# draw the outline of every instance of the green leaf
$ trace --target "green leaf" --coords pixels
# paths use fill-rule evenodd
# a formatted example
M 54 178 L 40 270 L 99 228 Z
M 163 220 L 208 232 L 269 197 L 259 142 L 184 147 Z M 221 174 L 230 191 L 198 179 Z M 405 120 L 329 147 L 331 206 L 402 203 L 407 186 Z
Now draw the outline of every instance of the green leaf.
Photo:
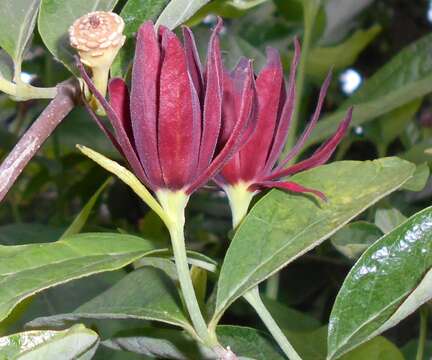
M 382 231 L 375 225 L 364 221 L 358 221 L 346 225 L 332 237 L 331 242 L 336 249 L 350 259 L 356 259 L 371 245 L 383 235 Z
M 428 35 L 411 44 L 400 52 L 363 84 L 363 86 L 341 106 L 341 110 L 322 118 L 308 141 L 308 145 L 322 141 L 334 132 L 349 106 L 354 105 L 354 110 L 352 126 L 360 125 L 376 118 L 424 96 L 432 91 L 432 58 L 430 54 L 432 50 L 432 35 Z
M 13 80 L 14 72 L 14 65 L 12 60 L 10 56 L 2 49 L 0 49 L 0 77 L 1 77 L 9 81 Z
M 386 234 L 402 223 L 407 219 L 399 210 L 395 208 L 391 208 L 387 209 L 382 208 L 376 210 L 375 215 L 375 225 L 385 234 Z
M 422 163 L 424 164 L 417 165 L 416 170 L 412 178 L 404 184 L 403 189 L 405 190 L 418 192 L 423 190 L 425 187 L 430 175 L 430 169 L 427 163 Z
M 209 360 L 214 358 L 214 353 L 206 347 L 201 346 L 193 342 L 191 338 L 182 332 L 167 329 L 159 330 L 153 328 L 143 330 L 139 332 L 135 331 L 127 331 L 119 334 L 113 338 L 103 342 L 103 345 L 115 349 L 121 349 L 152 357 L 178 360 L 195 359 Z M 283 360 L 284 358 L 270 338 L 264 333 L 252 328 L 233 326 L 218 326 L 216 330 L 219 342 L 225 346 L 229 346 L 239 358 L 239 360 Z
M 291 308 L 275 300 L 262 296 L 262 300 L 268 310 L 271 314 L 274 319 L 276 319 L 278 324 L 282 329 L 287 330 L 294 332 L 305 332 L 315 330 L 321 326 L 320 322 L 311 316 Z
M 366 360 L 364 359 L 373 360 L 405 360 L 403 355 L 399 349 L 390 341 L 383 337 L 379 336 L 371 340 L 340 358 L 342 360 Z
M 104 182 L 96 192 L 89 200 L 83 208 L 76 217 L 70 226 L 66 230 L 60 238 L 63 238 L 79 233 L 82 229 L 86 223 L 95 204 L 101 194 L 111 182 L 112 178 L 110 178 Z
M 134 36 L 138 29 L 141 24 L 147 20 L 151 20 L 155 21 L 170 0 L 129 0 L 126 4 L 122 10 L 120 14 L 125 22 L 125 27 L 124 34 L 128 37 Z
M 306 71 L 308 75 L 316 77 L 320 79 L 325 77 L 331 67 L 332 67 L 336 70 L 342 69 L 354 63 L 361 52 L 366 48 L 368 44 L 374 40 L 381 30 L 381 26 L 375 25 L 366 30 L 358 30 L 349 38 L 342 43 L 331 47 L 317 47 L 310 49 L 309 55 L 307 59 Z
M 260 200 L 252 209 L 240 226 L 233 239 L 227 252 L 219 277 L 216 309 L 213 321 L 217 320 L 228 306 L 236 299 L 298 257 L 320 244 L 353 218 L 377 201 L 397 189 L 413 175 L 414 165 L 397 158 L 385 158 L 379 160 L 363 162 L 351 161 L 337 162 L 307 171 L 292 177 L 292 180 L 304 185 L 324 192 L 329 200 L 326 204 L 317 202 L 314 198 L 292 194 L 274 190 Z
M 63 239 L 54 243 L 11 246 L 0 246 L 0 281 L 2 285 L 0 289 L 0 321 L 7 317 L 14 307 L 26 298 L 45 289 L 76 279 L 106 271 L 112 271 L 120 268 L 136 260 L 152 250 L 152 245 L 144 239 L 128 235 L 109 233 L 94 233 L 90 234 L 80 234 Z
M 160 15 L 156 23 L 156 26 L 163 25 L 170 29 L 174 29 L 178 26 L 185 22 L 190 18 L 204 5 L 210 1 L 208 0 L 171 0 Z
M 2 0 L 0 8 L 0 47 L 4 49 L 12 58 L 15 64 L 20 66 L 26 46 L 32 35 L 35 25 L 37 13 L 40 2 L 40 0 Z
M 69 43 L 68 29 L 76 19 L 90 12 L 99 10 L 104 11 L 111 11 L 119 0 L 92 0 L 94 1 L 82 0 L 65 1 L 63 0 L 42 0 L 38 20 L 38 28 L 42 39 L 49 51 L 71 71 L 75 73 L 74 61 L 73 57 L 76 53 Z
M 411 217 L 405 222 L 383 237 L 373 245 L 363 254 L 347 276 L 337 297 L 331 314 L 328 338 L 329 354 L 329 359 L 334 359 L 391 327 L 395 325 L 432 297 L 432 207 L 429 207 Z
M 406 360 L 417 360 L 416 358 L 418 346 L 418 340 L 411 340 L 406 344 L 402 347 L 401 351 L 403 352 L 405 359 Z M 432 340 L 427 340 L 425 346 L 425 351 L 424 356 L 427 360 L 432 358 Z
M 193 330 L 182 307 L 182 304 L 175 285 L 171 279 L 161 270 L 149 267 L 145 267 L 136 270 L 126 276 L 109 289 L 76 309 L 73 313 L 57 315 L 36 319 L 27 325 L 32 327 L 51 326 L 59 327 L 63 326 L 69 321 L 81 321 L 87 319 L 133 319 L 154 321 L 158 321 L 178 326 L 193 332 Z
M 61 235 L 64 231 L 64 229 L 41 224 L 33 223 L 22 223 L 18 224 L 12 224 L 8 225 L 0 226 L 0 245 L 19 245 L 31 243 L 38 243 L 53 242 L 59 239 Z
M 62 331 L 41 330 L 35 331 L 29 331 L 15 334 L 0 338 L 0 359 L 41 360 L 57 360 L 61 353 L 61 358 L 82 360 L 87 359 L 91 359 L 97 348 L 99 341 L 98 335 L 93 331 L 84 327 L 83 325 L 75 325 L 69 329 Z

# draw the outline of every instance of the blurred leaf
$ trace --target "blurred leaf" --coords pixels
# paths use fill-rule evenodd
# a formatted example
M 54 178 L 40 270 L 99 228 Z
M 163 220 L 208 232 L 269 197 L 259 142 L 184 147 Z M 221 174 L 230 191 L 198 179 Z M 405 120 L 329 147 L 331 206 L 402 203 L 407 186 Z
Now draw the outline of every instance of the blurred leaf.
M 232 69 L 237 65 L 239 59 L 243 56 L 249 58 L 254 59 L 254 67 L 256 72 L 264 66 L 266 62 L 265 56 L 262 52 L 240 37 L 228 34 L 222 38 L 221 46 L 224 51 L 230 55 L 226 57 L 225 67 Z
M 387 147 L 397 138 L 402 134 L 410 121 L 412 121 L 422 102 L 422 98 L 419 98 L 382 116 L 374 122 L 366 125 L 364 130 L 365 136 L 373 141 L 377 147 L 380 156 L 385 156 L 387 152 Z
M 337 162 L 307 171 L 292 177 L 292 180 L 305 186 L 323 191 L 330 200 L 325 204 L 309 197 L 273 190 L 256 203 L 236 232 L 225 257 L 220 273 L 215 314 L 214 319 L 218 318 L 234 300 L 241 296 L 248 290 L 273 274 L 289 263 L 321 243 L 353 218 L 383 197 L 396 190 L 411 177 L 415 169 L 413 165 L 397 158 L 386 158 L 367 162 L 346 161 Z
M 385 235 L 401 224 L 407 219 L 398 209 L 394 208 L 384 209 L 386 208 L 376 209 L 375 216 L 375 224 Z
M 91 359 L 96 350 L 99 340 L 98 335 L 93 331 L 84 327 L 83 325 L 75 325 L 69 329 L 62 331 L 41 330 L 35 331 L 29 331 L 15 334 L 0 338 L 0 359 L 6 359 L 39 360 L 58 360 L 60 354 L 63 359 L 72 359 L 83 360 Z
M 170 29 L 174 29 L 178 26 L 185 22 L 190 18 L 204 5 L 210 1 L 208 0 L 171 0 L 169 4 L 165 8 L 160 15 L 156 22 L 156 26 L 163 25 Z
M 403 352 L 405 359 L 406 360 L 417 360 L 416 356 L 417 354 L 418 344 L 418 340 L 411 340 L 406 344 L 402 347 L 401 351 Z M 427 340 L 426 342 L 425 349 L 424 358 L 427 359 L 431 359 L 432 357 L 432 340 Z
M 417 165 L 416 170 L 412 178 L 404 184 L 403 189 L 405 190 L 418 192 L 423 190 L 425 187 L 429 178 L 430 174 L 430 169 L 427 163 L 422 163 L 424 164 Z
M 346 40 L 342 43 L 331 47 L 315 47 L 311 48 L 307 59 L 306 73 L 321 80 L 323 79 L 332 67 L 336 70 L 340 70 L 353 64 L 356 60 L 358 56 L 376 37 L 380 33 L 381 29 L 380 25 L 375 25 L 366 30 L 358 30 Z M 290 61 L 293 56 L 291 52 Z
M 152 328 L 148 328 L 139 332 L 133 331 L 126 331 L 113 338 L 103 342 L 104 345 L 114 349 L 122 349 L 135 352 L 144 355 L 163 359 L 186 360 L 192 359 L 209 360 L 215 358 L 212 350 L 194 343 L 186 334 L 176 331 L 167 329 L 159 330 Z M 282 360 L 284 358 L 270 338 L 263 333 L 253 328 L 234 326 L 218 326 L 216 331 L 219 340 L 221 344 L 230 347 L 240 360 Z
M 144 239 L 133 236 L 111 233 L 92 233 L 75 235 L 54 243 L 11 246 L 0 246 L 0 277 L 2 284 L 0 291 L 0 321 L 7 317 L 15 306 L 28 297 L 45 289 L 76 279 L 106 271 L 117 270 L 143 256 L 152 249 L 152 245 Z
M 382 231 L 374 224 L 363 221 L 359 221 L 348 224 L 338 231 L 335 234 L 331 239 L 333 246 L 340 252 L 350 259 L 356 259 L 371 245 L 383 235 Z
M 281 328 L 287 330 L 294 332 L 306 332 L 310 331 L 315 330 L 321 326 L 320 322 L 311 316 L 291 308 L 275 300 L 262 296 L 262 299 L 266 307 Z
M 326 26 L 325 31 L 321 40 L 324 43 L 334 43 L 339 41 L 353 28 L 354 24 L 353 18 L 356 16 L 367 7 L 372 4 L 374 0 L 324 0 L 326 15 Z
M 8 225 L 0 226 L 0 245 L 21 245 L 31 243 L 40 243 L 53 242 L 59 239 L 64 229 L 41 224 L 33 223 L 22 223 L 18 224 L 12 224 Z
M 69 41 L 68 30 L 76 19 L 90 12 L 99 10 L 102 11 L 111 11 L 119 0 L 95 0 L 91 1 L 85 0 L 75 0 L 71 1 L 57 0 L 41 0 L 40 12 L 38 19 L 38 26 L 39 32 L 44 43 L 48 49 L 56 59 L 62 62 L 69 70 L 77 75 L 73 57 L 77 53 L 70 45 Z
M 428 35 L 411 44 L 400 52 L 370 78 L 364 82 L 362 87 L 344 103 L 338 111 L 322 118 L 308 141 L 308 145 L 314 144 L 325 139 L 335 131 L 349 106 L 354 105 L 354 110 L 352 126 L 360 125 L 366 122 L 371 121 L 414 100 L 422 97 L 432 91 L 432 35 Z
M 207 271 L 201 268 L 194 266 L 192 266 L 190 270 L 190 274 L 192 281 L 196 297 L 201 308 L 205 308 L 205 300 L 207 289 Z
M 22 61 L 24 51 L 32 35 L 35 25 L 37 13 L 40 2 L 40 0 L 2 0 L 0 8 L 0 47 L 4 49 L 12 58 L 15 64 L 20 66 Z
M 151 20 L 155 21 L 165 7 L 169 2 L 169 0 L 129 0 L 123 8 L 120 14 L 125 22 L 125 27 L 124 34 L 128 37 L 136 36 L 134 35 L 138 30 L 139 26 L 147 20 Z
M 2 49 L 0 49 L 0 77 L 10 81 L 13 79 L 14 73 L 14 65 L 11 57 Z
M 78 233 L 82 230 L 86 223 L 89 217 L 92 210 L 101 194 L 112 181 L 112 179 L 110 178 L 104 182 L 96 192 L 89 200 L 82 209 L 71 224 L 62 235 L 61 238 L 65 238 Z
M 432 206 L 416 214 L 375 243 L 363 254 L 347 276 L 337 297 L 330 317 L 328 338 L 329 350 L 329 359 L 334 359 L 364 342 L 383 332 L 401 321 L 432 297 Z
M 161 270 L 149 267 L 138 269 L 130 273 L 110 288 L 86 303 L 80 306 L 71 313 L 39 318 L 30 322 L 27 326 L 36 327 L 61 327 L 71 321 L 75 322 L 87 319 L 132 319 L 158 321 L 181 327 L 190 331 L 193 331 L 186 315 L 182 307 L 182 304 L 175 285 L 169 277 Z
M 355 349 L 344 355 L 339 359 L 344 360 L 362 360 L 366 359 L 371 360 L 405 360 L 404 356 L 398 348 L 391 342 L 382 336 L 378 336 L 363 344 Z
M 428 138 L 418 143 L 414 146 L 405 152 L 401 154 L 400 153 L 400 157 L 413 162 L 417 164 L 420 164 L 425 162 L 430 163 L 432 162 L 432 155 L 427 153 L 427 150 L 432 147 L 432 138 Z

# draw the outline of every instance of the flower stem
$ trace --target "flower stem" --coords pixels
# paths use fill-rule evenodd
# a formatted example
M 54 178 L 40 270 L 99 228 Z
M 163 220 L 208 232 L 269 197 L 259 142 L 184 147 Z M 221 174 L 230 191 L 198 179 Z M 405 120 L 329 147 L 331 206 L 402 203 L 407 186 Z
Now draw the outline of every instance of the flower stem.
M 427 330 L 429 311 L 427 305 L 423 305 L 420 309 L 420 331 L 418 345 L 416 357 L 416 360 L 423 360 L 427 334 Z
M 259 292 L 258 287 L 255 287 L 242 296 L 244 297 L 255 310 L 270 332 L 287 357 L 291 360 L 302 360 L 293 347 L 289 342 L 273 318 L 261 300 Z
M 261 300 L 259 293 L 258 286 L 257 286 L 242 296 L 249 302 L 266 326 L 269 331 L 278 344 L 290 360 L 301 360 L 301 359 L 280 329 L 279 327 Z M 240 183 L 233 186 L 230 186 L 224 189 L 229 199 L 232 215 L 233 228 L 236 229 L 247 213 L 254 194 L 248 190 L 250 184 Z M 211 324 L 212 328 L 217 325 Z
M 184 301 L 193 325 L 197 334 L 206 345 L 213 348 L 219 345 L 215 339 L 208 330 L 197 300 L 190 273 L 187 257 L 184 235 L 184 227 L 185 221 L 184 212 L 189 196 L 183 191 L 158 190 L 156 194 L 163 208 L 170 220 L 168 228 L 171 238 L 175 262 L 179 279 L 181 289 Z

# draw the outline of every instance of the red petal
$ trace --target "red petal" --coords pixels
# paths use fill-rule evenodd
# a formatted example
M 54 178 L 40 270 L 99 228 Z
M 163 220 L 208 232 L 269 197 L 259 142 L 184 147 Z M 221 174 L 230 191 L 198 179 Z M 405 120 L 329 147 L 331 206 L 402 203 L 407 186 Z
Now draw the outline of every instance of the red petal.
M 201 99 L 203 92 L 203 83 L 202 68 L 198 53 L 194 36 L 192 32 L 189 27 L 183 25 L 182 30 L 183 30 L 184 46 L 188 69 L 192 79 L 194 86 L 199 98 Z
M 278 51 L 272 48 L 267 48 L 267 64 L 260 73 L 256 80 L 258 105 L 257 124 L 254 132 L 240 153 L 242 168 L 242 179 L 246 181 L 253 180 L 255 176 L 263 170 L 268 156 L 275 133 L 277 124 L 277 119 L 284 82 L 283 77 L 283 70 Z
M 152 22 L 147 20 L 140 28 L 138 33 L 132 75 L 131 102 L 131 113 L 133 130 L 137 151 L 141 161 L 148 175 L 152 182 L 160 187 L 164 185 L 162 175 L 157 146 L 157 130 L 158 92 L 161 56 L 157 36 Z
M 221 150 L 209 166 L 187 189 L 187 193 L 190 194 L 209 180 L 225 165 L 244 143 L 242 142 L 245 129 L 251 121 L 251 118 L 254 114 L 254 108 L 256 105 L 256 92 L 253 71 L 250 60 L 248 66 L 244 71 L 245 80 L 239 101 L 240 105 L 238 115 L 239 113 L 238 119 L 228 139 Z
M 350 107 L 346 116 L 339 126 L 337 130 L 333 136 L 326 142 L 315 151 L 311 157 L 296 164 L 292 166 L 282 170 L 274 172 L 264 179 L 267 180 L 279 178 L 294 174 L 323 164 L 328 161 L 331 156 L 339 143 L 342 139 L 346 132 L 348 128 L 352 118 L 352 113 L 353 109 Z
M 114 129 L 117 141 L 123 153 L 134 172 L 140 179 L 144 183 L 148 185 L 154 189 L 145 172 L 137 156 L 134 148 L 121 120 L 119 118 L 114 110 L 101 93 L 98 91 L 86 72 L 81 62 L 78 62 L 78 67 L 82 77 L 90 90 L 94 95 L 104 109 Z
M 287 137 L 293 112 L 296 95 L 296 73 L 300 58 L 301 53 L 300 44 L 297 38 L 295 38 L 294 43 L 295 47 L 295 51 L 290 70 L 287 95 L 285 103 L 280 116 L 277 130 L 275 135 L 273 144 L 263 173 L 267 173 L 272 170 L 281 154 Z
M 206 169 L 210 163 L 213 157 L 217 143 L 221 127 L 222 107 L 223 79 L 223 71 L 218 34 L 222 26 L 220 18 L 218 23 L 210 39 L 207 57 L 206 86 L 203 113 L 203 124 L 198 167 L 198 174 Z
M 298 183 L 286 181 L 266 181 L 258 183 L 252 185 L 253 189 L 261 187 L 268 188 L 276 188 L 296 193 L 311 193 L 317 196 L 322 200 L 327 201 L 325 194 L 320 191 L 313 189 L 304 187 Z
M 188 72 L 185 53 L 179 40 L 170 30 L 163 31 L 162 45 L 164 56 L 160 76 L 158 142 L 158 148 L 163 176 L 166 186 L 171 189 L 179 189 L 184 187 L 195 173 L 197 166 L 199 146 L 201 135 L 199 130 L 200 122 L 200 111 L 198 99 Z
M 290 151 L 286 157 L 281 163 L 278 167 L 278 170 L 282 168 L 292 159 L 299 153 L 303 146 L 306 141 L 315 127 L 318 121 L 329 85 L 330 85 L 332 76 L 332 72 L 330 71 L 325 80 L 320 90 L 318 102 L 314 113 L 308 125 L 300 137 L 295 145 Z

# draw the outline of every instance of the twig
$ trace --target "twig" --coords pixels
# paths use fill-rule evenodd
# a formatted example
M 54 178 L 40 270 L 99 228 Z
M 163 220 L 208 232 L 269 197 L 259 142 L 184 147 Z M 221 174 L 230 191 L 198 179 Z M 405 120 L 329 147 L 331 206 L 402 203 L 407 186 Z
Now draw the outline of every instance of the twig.
M 69 80 L 62 83 L 57 86 L 57 94 L 31 126 L 25 133 L 14 147 L 7 157 L 5 158 L 0 166 L 0 200 L 1 202 L 12 186 L 27 164 L 33 157 L 45 141 L 60 123 L 76 105 L 79 99 L 79 86 L 76 80 Z

